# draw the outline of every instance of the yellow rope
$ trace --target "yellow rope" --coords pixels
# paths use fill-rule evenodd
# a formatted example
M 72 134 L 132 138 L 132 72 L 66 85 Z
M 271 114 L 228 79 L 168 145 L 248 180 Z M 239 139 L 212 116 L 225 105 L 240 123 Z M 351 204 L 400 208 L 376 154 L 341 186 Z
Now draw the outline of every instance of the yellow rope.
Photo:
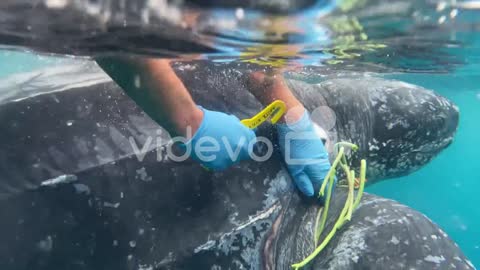
M 335 151 L 340 147 L 340 148 L 332 165 L 324 180 L 319 192 L 319 197 L 324 195 L 327 183 L 329 184 L 324 207 L 318 211 L 315 225 L 314 242 L 316 247 L 314 251 L 302 261 L 291 266 L 296 270 L 303 267 L 309 263 L 324 249 L 334 236 L 337 230 L 343 226 L 346 221 L 350 221 L 354 210 L 358 207 L 362 196 L 365 182 L 366 172 L 366 161 L 361 159 L 360 170 L 360 187 L 355 198 L 354 190 L 355 172 L 349 168 L 345 154 L 345 147 L 349 147 L 354 151 L 358 150 L 358 146 L 354 144 L 345 142 L 335 144 Z M 348 194 L 342 211 L 332 229 L 321 243 L 318 244 L 321 235 L 325 227 L 326 219 L 328 214 L 333 186 L 334 185 L 336 169 L 339 165 L 343 170 L 347 179 L 348 187 Z

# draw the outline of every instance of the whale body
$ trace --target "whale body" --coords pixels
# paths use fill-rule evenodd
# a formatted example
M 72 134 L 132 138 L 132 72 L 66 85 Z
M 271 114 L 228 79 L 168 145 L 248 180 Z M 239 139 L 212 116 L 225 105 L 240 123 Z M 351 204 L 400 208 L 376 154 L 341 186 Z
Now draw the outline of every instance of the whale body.
M 175 162 L 165 158 L 166 133 L 158 134 L 159 126 L 150 119 L 112 82 L 92 62 L 75 62 L 70 65 L 31 73 L 3 81 L 0 114 L 2 129 L 0 136 L 0 169 L 1 219 L 0 267 L 7 269 L 290 269 L 290 265 L 301 260 L 313 250 L 313 224 L 319 206 L 306 203 L 295 189 L 277 154 L 264 162 L 243 162 L 223 172 L 209 172 L 191 161 Z M 320 107 L 329 107 L 335 114 L 335 120 L 318 118 L 318 124 L 324 131 L 327 146 L 337 141 L 347 140 L 359 144 L 359 153 L 350 156 L 354 165 L 359 158 L 366 158 L 374 169 L 369 172 L 369 183 L 416 170 L 446 147 L 453 137 L 458 119 L 458 112 L 452 103 L 428 90 L 401 82 L 363 76 L 348 78 L 332 78 L 315 85 L 287 78 L 289 86 L 311 112 Z M 474 269 L 453 241 L 424 215 L 395 202 L 366 193 L 351 221 L 344 225 L 329 244 L 308 267 L 312 269 L 396 269 L 401 268 L 432 269 Z M 185 65 L 180 63 L 174 67 L 198 103 L 210 109 L 224 110 L 243 118 L 253 115 L 261 107 L 245 89 L 243 69 L 202 63 Z M 331 228 L 345 199 L 345 190 L 339 187 L 335 193 L 325 232 Z M 420 123 L 429 136 L 416 139 L 408 136 Z M 134 153 L 130 139 L 147 148 L 141 158 Z M 147 145 L 148 136 L 161 136 L 163 145 Z M 275 135 L 267 124 L 258 132 L 273 139 Z M 410 163 L 404 161 L 423 148 L 422 156 Z M 411 108 L 429 119 L 409 118 Z M 376 110 L 383 105 L 398 108 L 393 111 Z M 394 115 L 401 116 L 409 125 L 399 124 Z M 408 107 L 400 103 L 405 100 L 412 102 Z M 394 153 L 397 148 L 402 150 L 401 156 Z M 396 147 L 382 145 L 387 141 Z

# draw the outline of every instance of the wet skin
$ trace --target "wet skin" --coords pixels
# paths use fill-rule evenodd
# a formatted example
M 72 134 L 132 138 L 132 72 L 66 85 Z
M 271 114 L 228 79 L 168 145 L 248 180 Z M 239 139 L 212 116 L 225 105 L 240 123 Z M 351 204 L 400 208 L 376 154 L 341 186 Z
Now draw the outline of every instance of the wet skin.
M 98 83 L 6 103 L 0 106 L 2 130 L 1 194 L 2 242 L 0 249 L 2 269 L 145 269 L 151 268 L 202 269 L 240 269 L 287 269 L 314 249 L 310 238 L 314 227 L 305 225 L 314 218 L 318 206 L 304 202 L 294 188 L 277 155 L 264 163 L 246 162 L 221 173 L 212 173 L 191 162 L 176 163 L 162 158 L 165 150 L 150 149 L 141 162 L 133 154 L 127 137 L 133 136 L 141 148 L 148 134 L 156 136 L 157 125 L 149 119 L 111 81 L 99 79 L 98 74 L 76 67 L 69 72 L 78 76 L 97 76 Z M 395 266 L 426 268 L 450 269 L 452 264 L 459 269 L 471 269 L 458 247 L 423 215 L 406 207 L 378 197 L 366 195 L 352 222 L 348 223 L 313 264 L 316 269 L 354 269 L 363 267 L 385 269 Z M 423 89 L 401 83 L 372 78 L 368 79 L 345 78 L 328 80 L 318 85 L 312 85 L 293 80 L 289 81 L 291 88 L 310 110 L 325 104 L 336 112 L 336 125 L 327 132 L 327 145 L 339 140 L 353 140 L 362 149 L 359 155 L 372 162 L 395 158 L 386 147 L 377 150 L 368 146 L 368 142 L 390 140 L 398 143 L 406 139 L 385 118 L 380 111 L 364 106 L 341 105 L 341 100 L 370 101 L 388 89 L 419 96 L 412 100 L 428 100 L 437 114 L 431 113 L 430 121 L 415 119 L 424 125 L 423 132 L 431 131 L 429 137 L 439 141 L 450 140 L 454 133 L 458 114 L 451 103 Z M 225 67 L 201 66 L 188 70 L 178 65 L 177 70 L 191 90 L 197 102 L 209 108 L 231 112 L 242 118 L 249 116 L 261 107 L 244 89 L 242 70 Z M 383 165 L 390 170 L 383 174 L 369 171 L 370 183 L 396 172 L 408 173 L 422 165 L 402 166 L 401 160 Z M 66 173 L 73 183 L 39 187 L 42 182 Z M 338 190 L 328 223 L 332 224 L 342 202 L 343 191 Z M 431 158 L 449 144 L 437 144 L 422 150 Z M 49 91 L 61 85 L 59 77 L 48 75 Z M 365 130 L 365 135 L 361 136 L 349 129 L 349 120 L 355 120 L 355 130 Z M 407 154 L 413 154 L 428 141 L 418 141 Z M 274 136 L 266 125 L 258 133 L 267 136 Z M 25 83 L 38 86 L 38 77 Z M 408 111 L 397 111 L 398 115 L 409 115 Z M 341 89 L 342 95 L 331 102 Z M 394 92 L 389 97 L 396 101 Z M 354 90 L 347 85 L 356 85 Z M 379 134 L 387 137 L 380 140 Z

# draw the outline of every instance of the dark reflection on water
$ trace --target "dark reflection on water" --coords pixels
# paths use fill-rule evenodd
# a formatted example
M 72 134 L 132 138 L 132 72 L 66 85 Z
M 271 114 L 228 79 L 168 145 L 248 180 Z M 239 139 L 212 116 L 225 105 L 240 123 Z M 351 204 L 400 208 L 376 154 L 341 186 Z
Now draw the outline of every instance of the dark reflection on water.
M 217 61 L 242 61 L 280 68 L 294 68 L 300 66 L 327 66 L 331 69 L 342 70 L 348 69 L 379 72 L 401 71 L 406 72 L 449 72 L 454 67 L 463 63 L 462 58 L 449 51 L 465 45 L 466 41 L 461 34 L 477 31 L 479 26 L 475 17 L 478 11 L 473 4 L 424 1 L 319 1 L 312 3 L 308 1 L 293 2 L 280 1 L 287 5 L 275 7 L 267 4 L 275 1 L 245 1 L 243 9 L 235 2 L 215 1 L 206 2 L 219 4 L 221 8 L 198 8 L 197 1 L 187 1 L 182 7 L 163 1 L 59 1 L 26 1 L 1 1 L 0 6 L 0 39 L 4 46 L 27 46 L 44 52 L 79 55 L 120 54 L 128 53 L 155 56 L 180 57 L 189 59 L 207 58 Z M 284 12 L 290 8 L 291 12 Z

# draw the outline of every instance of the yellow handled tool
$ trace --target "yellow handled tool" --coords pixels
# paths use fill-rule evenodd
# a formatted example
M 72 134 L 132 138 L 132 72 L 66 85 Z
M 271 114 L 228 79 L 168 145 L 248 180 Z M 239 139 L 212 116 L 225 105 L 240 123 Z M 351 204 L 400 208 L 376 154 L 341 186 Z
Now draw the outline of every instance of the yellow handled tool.
M 286 106 L 284 102 L 280 100 L 276 100 L 263 109 L 263 110 L 251 118 L 241 120 L 241 123 L 247 127 L 251 129 L 257 128 L 259 126 L 268 119 L 270 118 L 270 123 L 274 124 L 279 120 L 286 111 Z

